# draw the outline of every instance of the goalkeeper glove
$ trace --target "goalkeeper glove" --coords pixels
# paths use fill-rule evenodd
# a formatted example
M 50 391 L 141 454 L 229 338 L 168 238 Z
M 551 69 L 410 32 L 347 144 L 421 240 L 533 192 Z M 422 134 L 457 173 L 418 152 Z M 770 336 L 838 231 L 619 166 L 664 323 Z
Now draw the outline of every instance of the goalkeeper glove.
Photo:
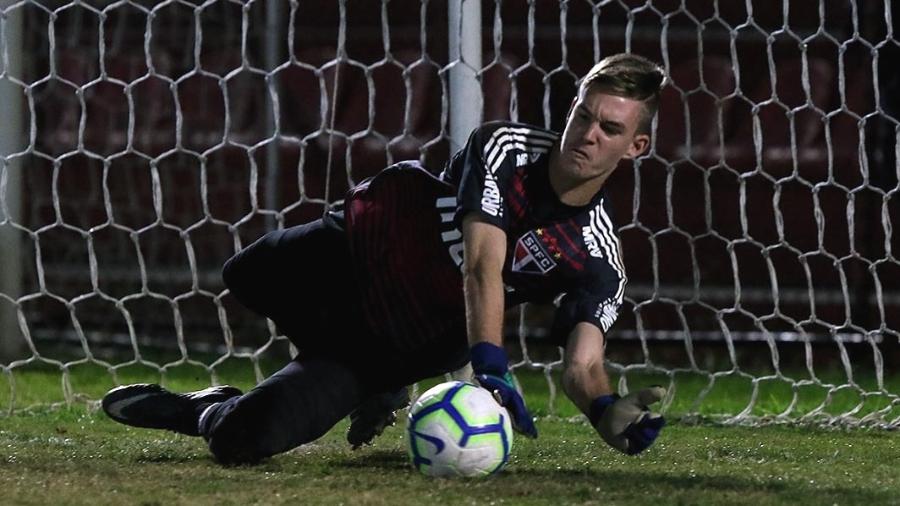
M 624 453 L 634 455 L 641 452 L 653 444 L 665 424 L 665 419 L 660 415 L 651 413 L 648 406 L 662 399 L 667 392 L 663 387 L 653 386 L 621 397 L 617 394 L 600 396 L 591 403 L 589 416 L 591 423 L 607 444 Z
M 537 438 L 537 431 L 531 414 L 528 410 L 520 393 L 517 389 L 511 374 L 508 369 L 508 358 L 504 348 L 485 342 L 474 344 L 470 351 L 471 359 L 475 380 L 484 388 L 492 393 L 499 403 L 507 409 L 510 415 L 513 428 L 518 432 L 532 438 Z

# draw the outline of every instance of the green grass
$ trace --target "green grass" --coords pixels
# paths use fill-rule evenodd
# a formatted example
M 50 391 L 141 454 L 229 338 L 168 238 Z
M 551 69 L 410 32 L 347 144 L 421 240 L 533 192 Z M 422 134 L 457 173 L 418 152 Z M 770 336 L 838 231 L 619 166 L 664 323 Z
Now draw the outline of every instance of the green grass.
M 588 426 L 559 420 L 541 420 L 539 440 L 516 439 L 510 465 L 500 475 L 484 480 L 434 480 L 418 474 L 408 465 L 401 428 L 391 428 L 372 446 L 353 452 L 343 440 L 344 423 L 321 440 L 251 467 L 223 468 L 210 459 L 201 440 L 165 432 L 134 429 L 112 423 L 99 412 L 74 407 L 55 410 L 40 410 L 0 420 L 0 487 L 6 504 L 451 504 L 897 504 L 900 491 L 900 446 L 895 433 L 860 431 L 841 432 L 781 427 L 751 429 L 677 425 L 667 428 L 661 441 L 643 456 L 627 458 L 606 447 Z
M 99 399 L 108 390 L 116 385 L 141 382 L 157 382 L 177 391 L 195 390 L 209 385 L 211 374 L 205 367 L 188 363 L 165 368 L 163 373 L 156 362 L 136 363 L 114 367 L 115 377 L 107 367 L 94 363 L 83 363 L 67 367 L 68 385 L 64 388 L 63 375 L 58 365 L 36 361 L 27 365 L 17 367 L 7 374 L 0 373 L 0 413 L 31 408 L 36 405 L 65 402 L 66 387 L 78 398 Z M 864 376 L 857 382 L 859 389 L 850 386 L 840 369 L 817 371 L 819 384 L 800 384 L 811 379 L 806 371 L 786 371 L 785 375 L 796 383 L 780 379 L 771 379 L 758 382 L 756 396 L 750 414 L 756 417 L 771 417 L 785 411 L 797 395 L 791 418 L 797 419 L 824 405 L 824 415 L 836 416 L 862 405 L 855 416 L 859 417 L 891 406 L 892 398 L 878 393 L 875 381 Z M 718 372 L 714 375 L 680 371 L 672 376 L 648 373 L 638 369 L 629 371 L 626 377 L 628 388 L 634 389 L 653 384 L 660 384 L 671 389 L 671 401 L 665 413 L 671 417 L 689 417 L 721 418 L 740 413 L 750 404 L 754 385 L 752 379 L 739 373 Z M 540 372 L 522 368 L 517 370 L 517 377 L 523 386 L 528 403 L 537 415 L 573 416 L 579 413 L 563 394 L 557 369 L 549 377 L 558 395 L 550 403 L 548 378 Z M 231 357 L 216 364 L 214 370 L 218 383 L 235 385 L 248 390 L 257 381 L 250 359 Z M 278 370 L 284 362 L 273 358 L 264 358 L 259 361 L 259 373 L 264 377 Z M 900 374 L 892 374 L 884 379 L 885 391 L 900 392 Z M 900 400 L 882 417 L 887 420 L 900 418 Z M 204 364 L 216 363 L 216 357 L 200 357 Z M 611 374 L 612 384 L 619 385 L 620 376 Z M 707 392 L 699 404 L 698 399 L 702 392 Z M 843 386 L 834 390 L 826 385 Z M 423 388 L 435 382 L 423 382 Z
M 832 430 L 787 426 L 752 428 L 674 423 L 665 429 L 659 442 L 641 457 L 626 457 L 608 448 L 588 425 L 570 420 L 576 409 L 563 398 L 550 407 L 545 376 L 534 373 L 519 374 L 539 421 L 540 439 L 516 438 L 509 467 L 497 476 L 482 480 L 435 480 L 420 475 L 408 464 L 401 427 L 390 428 L 373 446 L 353 452 L 343 439 L 347 424 L 340 424 L 321 440 L 251 467 L 225 468 L 212 461 L 201 440 L 166 432 L 135 429 L 116 424 L 88 404 L 24 410 L 0 420 L 0 503 L 9 504 L 590 504 L 900 504 L 900 446 L 896 432 L 873 430 Z M 16 372 L 17 403 L 59 401 L 62 397 L 59 370 L 44 366 Z M 721 378 L 703 409 L 721 413 L 747 404 L 740 398 L 747 382 L 740 378 Z M 70 373 L 73 390 L 95 399 L 114 383 L 105 368 L 90 366 Z M 171 388 L 184 389 L 206 384 L 209 377 L 203 368 L 188 367 L 167 372 L 165 379 Z M 247 387 L 253 383 L 253 372 L 237 360 L 216 369 L 221 380 Z M 161 375 L 152 368 L 138 366 L 117 371 L 120 382 L 159 380 Z M 689 396 L 709 380 L 679 382 L 672 413 L 690 405 Z M 785 403 L 784 387 L 760 390 L 761 412 Z M 635 374 L 628 377 L 631 388 L 660 379 Z M 273 372 L 275 363 L 261 363 L 262 373 Z M 835 400 L 838 410 L 857 401 Z M 811 396 L 810 405 L 820 402 Z

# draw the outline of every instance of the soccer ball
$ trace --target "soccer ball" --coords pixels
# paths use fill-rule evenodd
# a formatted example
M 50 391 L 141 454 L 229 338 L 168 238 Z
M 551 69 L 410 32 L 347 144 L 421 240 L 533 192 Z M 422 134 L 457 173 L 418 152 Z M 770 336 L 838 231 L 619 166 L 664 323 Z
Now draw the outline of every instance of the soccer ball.
M 512 430 L 509 416 L 506 409 L 500 405 L 488 391 L 473 384 L 459 381 L 452 381 L 437 385 L 423 393 L 409 411 L 407 427 L 408 451 L 413 465 L 421 472 L 430 476 L 459 476 L 472 477 L 488 475 L 497 472 L 507 463 L 512 444 Z

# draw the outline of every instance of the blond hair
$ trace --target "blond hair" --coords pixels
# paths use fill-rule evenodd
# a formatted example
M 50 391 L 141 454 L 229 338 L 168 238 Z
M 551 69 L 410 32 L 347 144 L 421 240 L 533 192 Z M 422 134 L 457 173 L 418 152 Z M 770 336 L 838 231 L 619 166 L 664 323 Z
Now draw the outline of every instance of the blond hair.
M 657 111 L 659 104 L 660 92 L 665 83 L 665 72 L 661 67 L 652 61 L 641 56 L 627 53 L 621 53 L 604 58 L 593 67 L 584 77 L 579 87 L 579 96 L 583 96 L 589 89 L 594 89 L 613 95 L 620 96 L 642 102 L 644 106 L 638 126 L 638 133 L 649 134 L 653 118 Z

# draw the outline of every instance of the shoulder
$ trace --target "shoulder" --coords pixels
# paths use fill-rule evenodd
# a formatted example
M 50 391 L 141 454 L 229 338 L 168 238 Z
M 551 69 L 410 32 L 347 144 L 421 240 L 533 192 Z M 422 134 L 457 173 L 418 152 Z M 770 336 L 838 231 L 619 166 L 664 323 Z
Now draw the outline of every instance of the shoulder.
M 559 134 L 549 130 L 522 123 L 506 122 L 490 122 L 481 127 L 478 136 L 484 163 L 491 172 L 497 172 L 504 161 L 514 159 L 516 167 L 535 162 L 527 157 L 530 155 L 536 157 L 549 151 L 559 138 Z M 525 159 L 515 158 L 519 155 Z
M 521 144 L 552 145 L 559 137 L 559 133 L 529 124 L 505 121 L 492 121 L 484 124 L 477 129 L 475 135 L 486 149 L 516 143 Z
M 479 126 L 476 130 L 480 132 L 512 132 L 542 134 L 553 136 L 558 136 L 559 134 L 555 132 L 532 124 L 509 121 L 488 121 Z
M 383 169 L 376 174 L 362 181 L 350 190 L 351 195 L 379 188 L 392 186 L 407 187 L 411 185 L 418 188 L 430 187 L 438 191 L 445 191 L 448 187 L 447 183 L 443 181 L 429 171 L 418 160 L 407 160 L 395 163 Z

